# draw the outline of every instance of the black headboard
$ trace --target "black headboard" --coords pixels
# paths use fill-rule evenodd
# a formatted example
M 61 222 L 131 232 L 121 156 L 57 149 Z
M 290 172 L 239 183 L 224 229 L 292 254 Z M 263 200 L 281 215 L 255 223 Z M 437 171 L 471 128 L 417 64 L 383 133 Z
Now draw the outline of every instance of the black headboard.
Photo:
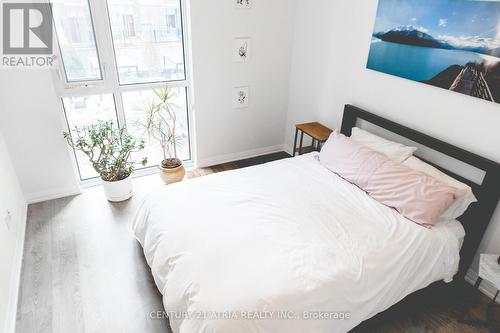
M 356 126 L 357 120 L 363 120 L 393 133 L 446 155 L 485 172 L 484 180 L 480 185 L 444 168 L 431 163 L 445 173 L 458 180 L 471 186 L 478 202 L 471 205 L 465 214 L 459 218 L 466 231 L 466 236 L 461 252 L 461 258 L 458 276 L 464 278 L 473 261 L 481 241 L 495 210 L 500 198 L 500 164 L 435 138 L 358 108 L 347 104 L 344 111 L 341 133 L 350 137 L 352 128 Z

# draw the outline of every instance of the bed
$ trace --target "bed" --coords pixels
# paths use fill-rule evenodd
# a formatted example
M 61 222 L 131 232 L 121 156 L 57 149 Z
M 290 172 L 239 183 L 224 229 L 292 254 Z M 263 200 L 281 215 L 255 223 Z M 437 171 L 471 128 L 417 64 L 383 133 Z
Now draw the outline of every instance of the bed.
M 352 106 L 347 105 L 344 114 L 342 132 L 347 136 L 359 120 L 366 121 L 484 171 L 484 179 L 479 185 L 451 172 L 447 173 L 471 185 L 478 200 L 460 220 L 439 224 L 432 230 L 421 227 L 373 199 L 363 191 L 322 166 L 315 153 L 244 169 L 212 175 L 169 186 L 150 194 L 138 211 L 134 224 L 134 233 L 141 244 L 158 288 L 162 294 L 166 314 L 175 333 L 252 332 L 295 332 L 344 333 L 377 314 L 386 310 L 409 295 L 436 283 L 447 283 L 464 277 L 499 199 L 499 189 L 493 185 L 500 183 L 500 165 Z

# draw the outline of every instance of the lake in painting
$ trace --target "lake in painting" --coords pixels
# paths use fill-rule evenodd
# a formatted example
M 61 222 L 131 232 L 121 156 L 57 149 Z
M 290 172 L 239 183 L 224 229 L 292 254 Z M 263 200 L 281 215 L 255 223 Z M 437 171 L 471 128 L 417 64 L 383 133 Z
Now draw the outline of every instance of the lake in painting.
M 496 13 L 500 11 L 499 2 L 456 0 L 380 0 L 368 61 L 367 68 L 392 75 L 428 84 L 486 100 L 500 102 L 500 40 L 500 21 Z
M 368 64 L 368 68 L 389 74 L 417 81 L 423 81 L 432 79 L 446 68 L 458 64 L 464 66 L 469 62 L 482 63 L 483 61 L 498 62 L 500 59 L 467 51 L 439 49 L 413 46 L 388 42 L 378 41 L 373 41 L 371 46 Z

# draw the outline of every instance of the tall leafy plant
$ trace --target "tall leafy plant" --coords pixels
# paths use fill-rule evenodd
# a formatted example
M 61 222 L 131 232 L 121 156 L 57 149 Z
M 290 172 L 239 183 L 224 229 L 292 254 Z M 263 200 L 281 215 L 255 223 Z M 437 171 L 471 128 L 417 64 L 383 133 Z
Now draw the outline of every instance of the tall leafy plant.
M 171 101 L 174 96 L 173 89 L 167 86 L 159 89 L 153 89 L 156 98 L 150 102 L 146 110 L 146 122 L 141 124 L 147 133 L 150 139 L 152 138 L 160 143 L 163 153 L 162 167 L 167 168 L 175 168 L 182 165 L 182 161 L 178 158 L 177 149 L 180 144 L 180 138 L 177 134 L 177 118 L 174 106 Z
M 69 145 L 76 150 L 84 153 L 88 158 L 96 172 L 100 175 L 103 180 L 111 182 L 123 180 L 130 176 L 135 168 L 136 163 L 131 160 L 131 154 L 141 151 L 145 148 L 145 142 L 142 140 L 137 140 L 127 133 L 125 129 L 120 129 L 115 127 L 112 121 L 103 122 L 99 121 L 98 123 L 81 127 L 75 127 L 71 133 L 65 131 L 63 135 Z M 145 157 L 139 164 L 145 165 L 148 163 Z

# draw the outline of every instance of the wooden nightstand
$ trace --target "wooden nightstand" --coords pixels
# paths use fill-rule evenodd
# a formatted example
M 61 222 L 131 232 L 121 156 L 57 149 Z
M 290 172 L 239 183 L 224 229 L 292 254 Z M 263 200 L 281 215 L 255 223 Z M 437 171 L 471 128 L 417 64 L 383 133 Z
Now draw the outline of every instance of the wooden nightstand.
M 302 149 L 304 133 L 312 138 L 312 146 L 307 151 L 307 152 L 314 151 L 318 151 L 321 149 L 321 145 L 328 139 L 333 130 L 317 122 L 301 124 L 296 125 L 296 130 L 294 144 L 293 156 L 295 156 L 297 152 L 301 155 L 306 152 L 305 151 Z M 299 131 L 301 132 L 300 139 L 300 144 L 297 149 L 297 142 Z

